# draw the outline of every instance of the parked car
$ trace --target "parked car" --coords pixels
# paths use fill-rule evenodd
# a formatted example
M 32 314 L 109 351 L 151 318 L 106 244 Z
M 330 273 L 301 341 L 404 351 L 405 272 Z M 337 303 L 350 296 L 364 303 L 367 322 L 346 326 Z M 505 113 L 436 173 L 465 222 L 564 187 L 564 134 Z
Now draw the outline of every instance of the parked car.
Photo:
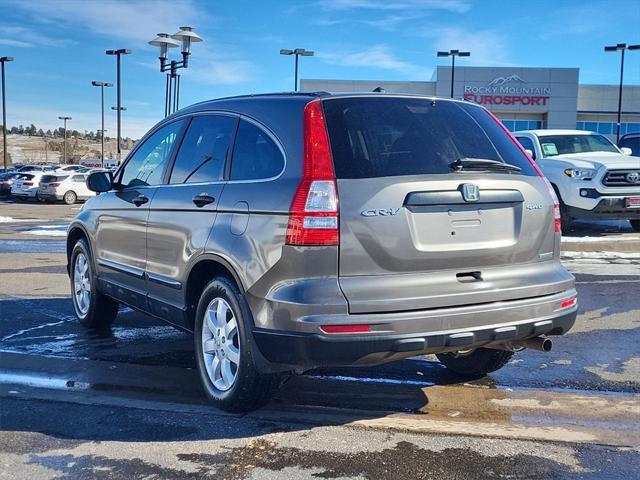
M 19 172 L 48 172 L 53 171 L 58 167 L 55 165 L 25 165 L 20 167 L 16 170 Z
M 26 201 L 30 199 L 36 199 L 40 181 L 44 174 L 44 172 L 38 171 L 30 171 L 26 173 L 20 172 L 20 176 L 16 177 L 11 188 L 11 196 L 18 199 Z
M 139 141 L 117 172 L 92 172 L 86 183 L 100 195 L 89 200 L 68 227 L 67 252 L 74 311 L 83 326 L 96 327 L 112 324 L 121 302 L 193 333 L 197 364 L 205 393 L 214 404 L 229 411 L 247 411 L 265 402 L 285 372 L 301 372 L 315 367 L 373 365 L 432 352 L 452 371 L 471 378 L 502 368 L 522 346 L 548 351 L 552 343 L 544 335 L 562 335 L 571 328 L 576 318 L 577 300 L 573 276 L 560 264 L 560 211 L 548 181 L 499 122 L 478 104 L 451 100 L 386 94 L 338 95 L 301 93 L 246 96 L 199 103 L 164 119 Z
M 574 219 L 608 220 L 629 220 L 634 230 L 640 231 L 640 158 L 627 155 L 631 151 L 623 152 L 604 136 L 598 133 L 576 130 L 532 130 L 513 133 L 523 147 L 528 150 L 554 188 L 560 201 L 562 229 L 568 232 Z
M 640 157 L 640 132 L 636 132 L 634 133 L 630 133 L 623 136 L 619 139 L 618 146 L 622 149 L 628 148 L 633 156 Z
M 0 196 L 9 196 L 11 192 L 11 188 L 14 182 L 16 177 L 21 175 L 18 173 L 14 172 L 12 173 L 8 173 L 0 174 Z
M 49 202 L 62 201 L 68 205 L 74 204 L 79 200 L 85 200 L 95 196 L 95 192 L 89 190 L 86 184 L 87 175 L 82 173 L 76 173 L 70 174 L 69 172 L 65 174 L 54 173 L 54 174 L 44 175 L 41 180 L 37 195 L 40 200 Z
M 81 165 L 77 165 L 73 164 L 73 165 L 58 165 L 55 171 L 58 173 L 70 173 L 74 172 L 79 171 L 85 168 Z

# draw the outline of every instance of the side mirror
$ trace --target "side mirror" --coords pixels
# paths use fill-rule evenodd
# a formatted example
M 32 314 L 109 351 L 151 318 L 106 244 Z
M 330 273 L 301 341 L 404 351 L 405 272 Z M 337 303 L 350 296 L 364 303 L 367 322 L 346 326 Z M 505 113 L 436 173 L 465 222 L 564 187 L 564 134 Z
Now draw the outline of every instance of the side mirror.
M 528 149 L 525 149 L 525 151 L 531 158 L 535 160 L 536 156 L 535 158 L 535 154 L 532 150 Z
M 632 155 L 632 149 L 628 147 L 621 147 L 620 150 L 622 154 L 628 156 Z
M 92 191 L 99 193 L 106 192 L 113 189 L 113 177 L 111 172 L 107 171 L 97 171 L 99 172 L 94 172 L 88 175 L 86 182 L 87 187 Z

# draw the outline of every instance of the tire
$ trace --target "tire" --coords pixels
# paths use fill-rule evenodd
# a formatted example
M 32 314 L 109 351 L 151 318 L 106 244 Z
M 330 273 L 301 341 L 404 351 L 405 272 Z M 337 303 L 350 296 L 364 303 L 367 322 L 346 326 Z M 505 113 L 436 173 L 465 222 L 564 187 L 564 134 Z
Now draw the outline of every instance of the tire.
M 450 353 L 436 354 L 438 360 L 446 366 L 450 370 L 462 376 L 476 378 L 498 370 L 508 363 L 514 352 L 484 348 L 479 348 L 467 353 Z
M 633 230 L 637 232 L 640 232 L 640 220 L 630 220 L 630 223 Z
M 196 312 L 194 339 L 197 365 L 204 391 L 209 401 L 217 407 L 228 412 L 243 413 L 256 409 L 268 402 L 277 384 L 278 375 L 259 372 L 256 366 L 252 349 L 250 326 L 253 322 L 250 310 L 246 301 L 234 282 L 227 277 L 221 276 L 213 279 L 206 285 L 201 295 Z
M 71 296 L 75 314 L 82 325 L 88 328 L 102 328 L 110 326 L 114 321 L 118 313 L 118 302 L 104 295 L 98 291 L 95 271 L 89 248 L 85 239 L 80 238 L 75 244 L 72 251 L 70 267 Z
M 63 199 L 64 203 L 68 205 L 72 205 L 76 203 L 77 199 L 77 194 L 73 191 L 68 191 L 64 193 Z
M 572 229 L 571 228 L 573 222 L 573 218 L 569 216 L 567 207 L 561 199 L 559 201 L 560 207 L 561 225 L 561 229 L 563 233 L 568 232 Z

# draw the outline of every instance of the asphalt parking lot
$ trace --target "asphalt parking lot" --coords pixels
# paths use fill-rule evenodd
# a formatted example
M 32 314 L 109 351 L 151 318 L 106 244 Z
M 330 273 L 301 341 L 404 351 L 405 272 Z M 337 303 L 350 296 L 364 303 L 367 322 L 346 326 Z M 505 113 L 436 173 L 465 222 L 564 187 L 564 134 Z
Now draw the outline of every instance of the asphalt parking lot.
M 290 379 L 267 407 L 244 417 L 225 414 L 206 405 L 197 378 L 190 336 L 149 317 L 123 307 L 113 328 L 93 333 L 80 328 L 73 315 L 65 266 L 64 243 L 66 226 L 81 206 L 0 202 L 0 478 L 290 478 L 295 477 L 348 478 L 636 478 L 640 462 L 640 235 L 623 222 L 579 223 L 563 237 L 563 261 L 576 277 L 581 311 L 575 327 L 566 337 L 555 338 L 552 353 L 525 351 L 516 355 L 508 366 L 490 376 L 470 382 L 452 376 L 432 356 L 415 358 L 375 368 L 313 371 Z

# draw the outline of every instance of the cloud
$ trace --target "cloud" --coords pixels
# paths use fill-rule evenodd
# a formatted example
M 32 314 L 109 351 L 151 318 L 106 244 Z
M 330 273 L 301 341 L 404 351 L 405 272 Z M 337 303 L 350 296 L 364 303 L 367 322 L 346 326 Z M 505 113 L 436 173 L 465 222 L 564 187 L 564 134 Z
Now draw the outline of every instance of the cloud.
M 405 11 L 409 10 L 416 12 L 427 10 L 443 10 L 458 13 L 463 13 L 467 11 L 471 8 L 470 2 L 465 0 L 361 0 L 323 0 L 317 4 L 326 10 L 343 10 L 356 9 L 367 10 L 390 11 Z
M 471 58 L 465 62 L 471 62 L 477 65 L 490 66 L 515 66 L 515 64 L 509 61 L 510 52 L 508 47 L 509 43 L 504 35 L 496 30 L 488 29 L 479 30 L 475 29 L 463 29 L 459 27 L 441 27 L 443 28 L 430 29 L 417 34 L 417 35 L 432 39 L 436 50 L 443 50 L 458 49 L 471 51 Z
M 29 28 L 18 26 L 0 26 L 0 45 L 4 45 L 23 48 L 40 47 L 58 47 L 74 44 L 77 42 L 67 39 L 55 38 L 33 30 Z
M 376 45 L 367 49 L 350 53 L 340 54 L 318 54 L 317 56 L 326 62 L 335 65 L 351 67 L 358 67 L 388 70 L 401 74 L 406 77 L 418 77 L 422 78 L 431 76 L 431 70 L 419 66 L 402 60 L 396 57 L 388 46 L 384 45 Z
M 191 0 L 131 0 L 127 1 L 109 0 L 60 0 L 55 2 L 33 1 L 18 2 L 14 6 L 29 13 L 34 20 L 47 23 L 60 23 L 74 25 L 104 36 L 128 41 L 147 42 L 159 32 L 173 33 L 177 26 L 198 23 L 202 24 L 210 20 L 201 9 L 197 9 Z

